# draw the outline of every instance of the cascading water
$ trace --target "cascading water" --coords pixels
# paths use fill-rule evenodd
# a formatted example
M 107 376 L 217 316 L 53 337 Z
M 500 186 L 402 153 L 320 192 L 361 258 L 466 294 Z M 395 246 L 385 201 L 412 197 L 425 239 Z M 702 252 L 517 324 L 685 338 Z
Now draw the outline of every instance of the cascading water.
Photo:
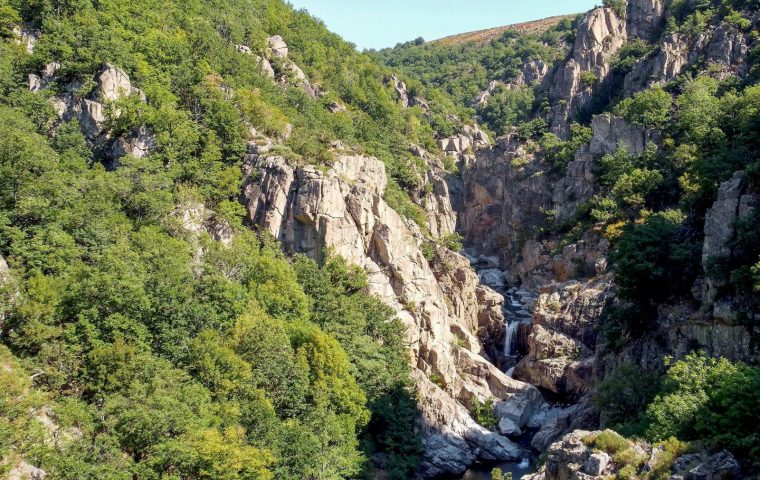
M 510 356 L 514 355 L 513 351 L 513 347 L 516 333 L 520 323 L 518 319 L 513 319 L 505 324 L 505 334 L 503 350 L 505 356 Z
M 514 314 L 521 309 L 520 303 L 515 300 L 512 294 L 508 294 L 507 297 L 508 303 L 506 309 L 505 338 L 504 336 L 503 352 L 505 356 L 512 356 L 516 353 L 514 351 L 515 337 L 521 320 Z

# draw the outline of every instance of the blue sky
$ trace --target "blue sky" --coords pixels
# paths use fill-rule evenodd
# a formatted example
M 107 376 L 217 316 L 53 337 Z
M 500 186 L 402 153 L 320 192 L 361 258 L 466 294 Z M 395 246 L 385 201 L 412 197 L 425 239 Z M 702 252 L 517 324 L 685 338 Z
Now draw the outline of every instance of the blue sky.
M 601 3 L 601 0 L 411 0 L 289 0 L 295 8 L 305 8 L 313 15 L 323 20 L 330 29 L 357 45 L 359 49 L 388 47 L 421 36 L 428 41 L 453 34 L 533 20 L 555 15 L 583 12 Z

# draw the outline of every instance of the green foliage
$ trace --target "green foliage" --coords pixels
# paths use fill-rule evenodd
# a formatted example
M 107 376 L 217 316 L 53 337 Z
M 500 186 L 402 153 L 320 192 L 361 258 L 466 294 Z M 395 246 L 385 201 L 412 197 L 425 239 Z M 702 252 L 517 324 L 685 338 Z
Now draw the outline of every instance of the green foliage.
M 624 0 L 603 0 L 603 7 L 612 9 L 619 18 L 624 19 L 626 16 L 627 2 Z
M 656 459 L 648 475 L 648 479 L 655 480 L 665 480 L 670 478 L 672 466 L 677 458 L 689 452 L 691 445 L 681 441 L 674 437 L 670 437 L 654 446 L 661 449 L 661 452 Z
M 613 68 L 620 73 L 625 74 L 633 70 L 633 65 L 639 60 L 646 57 L 653 51 L 655 47 L 649 44 L 644 40 L 638 38 L 634 38 L 626 42 L 616 53 L 611 63 Z
M 755 423 L 746 421 L 747 416 L 760 406 L 756 392 L 760 382 L 760 368 L 740 363 L 733 363 L 724 358 L 711 358 L 702 353 L 692 353 L 671 365 L 660 383 L 636 367 L 624 364 L 601 384 L 596 395 L 603 412 L 620 423 L 615 428 L 628 434 L 641 435 L 653 442 L 659 441 L 663 450 L 647 476 L 650 480 L 668 478 L 673 461 L 692 447 L 682 440 L 694 440 L 714 449 L 728 449 L 749 462 L 755 469 L 760 463 L 760 451 L 757 447 L 760 431 Z M 595 439 L 588 439 L 592 445 Z
M 494 405 L 493 400 L 489 398 L 484 402 L 476 401 L 472 407 L 472 414 L 476 422 L 487 429 L 494 429 L 497 423 L 497 420 L 494 411 Z
M 580 76 L 580 80 L 583 85 L 588 87 L 592 87 L 598 82 L 599 78 L 597 74 L 593 71 L 589 70 L 590 71 L 585 71 L 581 72 Z
M 659 389 L 658 375 L 629 363 L 624 363 L 617 368 L 600 383 L 597 389 L 595 400 L 604 414 L 615 429 L 627 434 L 637 433 L 643 427 L 643 411 L 656 395 Z M 610 444 L 618 449 L 607 453 L 614 453 L 627 447 L 620 442 L 614 443 L 615 438 L 610 438 Z M 615 437 L 611 433 L 609 437 Z
M 376 61 L 421 82 L 428 91 L 439 90 L 444 92 L 450 100 L 451 106 L 458 105 L 460 118 L 468 118 L 474 110 L 464 107 L 471 105 L 474 98 L 488 87 L 491 80 L 499 80 L 508 83 L 520 76 L 525 64 L 539 59 L 549 64 L 563 57 L 566 50 L 573 42 L 574 26 L 572 21 L 563 21 L 556 26 L 540 34 L 524 34 L 508 30 L 500 37 L 485 44 L 473 43 L 450 44 L 446 42 L 431 42 L 425 43 L 409 42 L 376 52 L 371 52 Z M 500 134 L 509 126 L 524 120 L 532 100 L 532 88 L 511 90 L 499 87 L 483 109 L 479 112 L 485 125 L 491 130 Z M 445 136 L 445 131 L 438 130 Z
M 715 387 L 723 376 L 735 373 L 735 367 L 725 359 L 715 359 L 691 353 L 682 361 L 675 363 L 668 371 L 664 379 L 663 393 L 657 396 L 647 409 L 647 415 L 650 424 L 646 432 L 648 437 L 657 440 L 661 440 L 673 436 L 683 438 L 692 437 L 697 413 L 706 403 L 708 396 L 707 392 Z
M 388 307 L 363 292 L 366 276 L 331 256 L 322 267 L 300 258 L 290 261 L 272 239 L 252 233 L 241 223 L 246 210 L 239 204 L 242 160 L 250 128 L 283 139 L 291 123 L 294 130 L 284 149 L 311 163 L 329 163 L 329 146 L 335 138 L 386 161 L 397 208 L 424 225 L 425 212 L 411 201 L 407 191 L 416 187 L 427 166 L 408 155 L 409 141 L 434 149 L 432 129 L 424 113 L 398 107 L 385 83 L 387 71 L 326 30 L 322 23 L 280 1 L 225 0 L 213 5 L 201 2 L 96 2 L 26 2 L 17 12 L 0 2 L 0 31 L 23 20 L 44 31 L 32 57 L 12 42 L 0 42 L 0 254 L 13 266 L 13 282 L 2 284 L 0 367 L 0 457 L 13 450 L 58 479 L 196 478 L 201 479 L 334 479 L 363 477 L 370 454 L 385 452 L 389 479 L 411 478 L 418 469 L 422 446 L 415 423 L 418 413 L 410 378 L 403 326 Z M 76 121 L 58 123 L 46 96 L 79 81 L 78 96 L 91 93 L 94 76 L 105 61 L 125 69 L 147 99 L 127 98 L 109 106 L 112 136 L 144 126 L 155 136 L 156 148 L 145 158 L 124 157 L 115 171 L 106 171 Z M 280 87 L 261 74 L 254 57 L 236 51 L 234 44 L 247 44 L 261 54 L 268 36 L 277 33 L 286 38 L 293 58 L 331 97 L 313 100 L 295 88 Z M 25 75 L 53 60 L 61 64 L 60 73 L 48 92 L 27 92 Z M 220 222 L 234 237 L 223 244 L 185 221 L 205 208 L 210 214 L 200 222 Z M 44 407 L 63 432 L 75 427 L 80 433 L 51 442 L 32 413 Z M 348 105 L 348 112 L 336 116 L 325 108 L 334 99 Z M 447 114 L 445 98 L 434 107 L 438 120 Z M 33 386 L 20 364 L 35 374 Z
M 720 101 L 716 96 L 719 82 L 707 76 L 701 76 L 696 79 L 687 83 L 684 87 L 682 93 L 677 97 L 676 102 L 678 121 L 678 126 L 681 132 L 683 140 L 690 143 L 716 142 L 722 139 L 723 133 L 719 128 Z
M 712 448 L 726 448 L 749 460 L 754 468 L 760 467 L 760 430 L 756 422 L 749 422 L 745 419 L 760 406 L 757 392 L 760 387 L 760 367 L 736 363 L 734 372 L 730 372 L 718 381 L 715 389 L 708 391 L 708 399 L 703 409 L 697 414 L 696 436 L 706 441 Z
M 744 16 L 739 12 L 730 8 L 729 7 L 728 13 L 724 16 L 723 20 L 727 23 L 735 27 L 740 30 L 745 31 L 749 30 L 752 25 L 752 21 Z
M 662 130 L 667 124 L 670 118 L 670 112 L 672 101 L 671 95 L 658 86 L 635 94 L 619 103 L 615 108 L 614 113 L 623 117 L 630 122 L 651 128 Z
M 502 135 L 511 127 L 519 123 L 528 116 L 532 109 L 534 98 L 533 90 L 527 87 L 511 89 L 503 87 L 498 87 L 492 96 L 488 99 L 488 103 L 480 112 L 481 121 L 495 131 L 497 135 Z
M 491 480 L 512 480 L 513 476 L 514 475 L 510 472 L 504 473 L 499 467 L 495 468 L 491 471 Z
M 577 123 L 570 124 L 570 140 L 564 141 L 552 133 L 545 133 L 541 138 L 540 145 L 544 152 L 545 158 L 553 164 L 558 169 L 563 170 L 569 162 L 573 160 L 575 154 L 578 149 L 590 141 L 593 133 L 591 128 L 583 126 Z
M 366 432 L 365 445 L 387 453 L 392 478 L 404 478 L 417 469 L 421 446 L 419 435 L 415 431 L 414 425 L 417 409 L 409 381 L 409 366 L 403 341 L 403 326 L 393 316 L 392 310 L 375 298 L 362 292 L 368 282 L 364 271 L 348 264 L 344 259 L 328 253 L 321 267 L 302 255 L 296 258 L 295 266 L 299 280 L 303 284 L 312 304 L 311 320 L 337 339 L 349 355 L 352 373 L 367 396 L 371 416 Z
M 21 17 L 17 10 L 16 10 L 4 1 L 0 3 L 0 38 L 7 38 L 13 36 L 13 28 L 19 25 L 21 21 Z
M 615 276 L 622 297 L 648 305 L 653 301 L 666 299 L 670 295 L 682 291 L 684 285 L 692 284 L 687 280 L 692 274 L 693 257 L 697 254 L 695 246 L 687 242 L 679 241 L 678 236 L 685 217 L 680 211 L 670 210 L 648 216 L 642 223 L 627 226 L 622 237 L 618 240 L 613 253 L 615 264 Z

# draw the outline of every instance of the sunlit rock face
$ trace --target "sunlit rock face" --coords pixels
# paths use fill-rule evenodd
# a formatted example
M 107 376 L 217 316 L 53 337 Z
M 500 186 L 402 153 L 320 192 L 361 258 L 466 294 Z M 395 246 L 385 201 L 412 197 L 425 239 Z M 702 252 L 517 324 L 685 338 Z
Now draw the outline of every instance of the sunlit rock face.
M 330 169 L 296 165 L 281 157 L 252 154 L 247 157 L 244 169 L 247 178 L 244 191 L 249 221 L 278 238 L 286 250 L 305 253 L 319 261 L 326 248 L 364 268 L 369 277 L 369 291 L 394 308 L 406 326 L 415 379 L 421 393 L 426 452 L 422 469 L 429 476 L 444 473 L 460 473 L 474 460 L 508 460 L 518 458 L 519 448 L 505 436 L 487 430 L 475 423 L 467 409 L 488 399 L 513 406 L 505 409 L 523 427 L 545 404 L 537 388 L 508 377 L 483 356 L 482 340 L 503 323 L 498 296 L 478 284 L 478 278 L 465 259 L 454 252 L 441 251 L 446 267 L 432 268 L 420 249 L 424 238 L 416 224 L 404 219 L 386 204 L 382 197 L 387 183 L 384 164 L 375 158 L 356 155 L 338 155 Z

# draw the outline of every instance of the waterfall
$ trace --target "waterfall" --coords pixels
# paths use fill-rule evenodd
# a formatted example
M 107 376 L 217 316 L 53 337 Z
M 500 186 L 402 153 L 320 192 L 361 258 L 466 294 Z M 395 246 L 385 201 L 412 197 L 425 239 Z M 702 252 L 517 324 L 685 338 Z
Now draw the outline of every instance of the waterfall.
M 520 322 L 518 319 L 514 319 L 510 322 L 505 323 L 505 334 L 503 350 L 505 356 L 510 356 L 514 355 L 513 349 L 513 345 L 515 340 L 515 336 Z

